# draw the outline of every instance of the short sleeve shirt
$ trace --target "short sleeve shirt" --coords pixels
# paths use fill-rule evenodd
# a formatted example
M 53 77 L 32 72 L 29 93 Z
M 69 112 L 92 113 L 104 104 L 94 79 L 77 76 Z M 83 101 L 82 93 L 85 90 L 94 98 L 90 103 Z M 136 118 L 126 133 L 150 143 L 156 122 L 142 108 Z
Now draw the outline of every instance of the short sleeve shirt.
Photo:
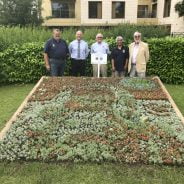
M 66 59 L 68 53 L 69 53 L 67 44 L 64 40 L 60 39 L 61 40 L 57 41 L 53 38 L 51 39 L 49 39 L 46 43 L 44 49 L 44 53 L 47 53 L 49 58 L 58 59 Z
M 118 47 L 114 49 L 113 50 L 111 54 L 111 57 L 114 61 L 115 70 L 118 71 L 124 71 L 124 67 L 126 62 L 126 59 L 129 59 L 129 51 L 128 47 L 124 47 L 124 45 L 120 50 Z
M 100 44 L 96 42 L 97 43 L 92 44 L 91 49 L 91 53 L 97 53 L 100 52 L 98 53 L 109 54 L 110 53 L 108 44 L 104 42 L 100 43 Z

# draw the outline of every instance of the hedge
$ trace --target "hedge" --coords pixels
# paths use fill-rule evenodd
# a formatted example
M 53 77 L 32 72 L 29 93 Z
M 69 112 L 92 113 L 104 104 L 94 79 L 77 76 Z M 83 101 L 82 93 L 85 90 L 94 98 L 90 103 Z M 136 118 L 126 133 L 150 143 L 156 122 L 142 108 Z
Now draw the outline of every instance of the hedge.
M 150 51 L 150 62 L 148 63 L 148 67 L 147 74 L 150 75 L 156 75 L 160 77 L 162 81 L 166 83 L 173 84 L 184 84 L 184 38 L 180 37 L 172 38 L 173 37 L 168 37 L 164 39 L 163 38 L 159 39 L 157 38 L 148 40 Z
M 43 47 L 44 43 L 40 42 L 33 43 L 26 43 L 22 45 L 14 45 L 3 52 L 0 53 L 0 83 L 28 83 L 37 81 L 42 75 L 47 75 L 44 65 L 43 56 Z M 147 72 L 148 75 L 156 75 L 160 77 L 163 82 L 168 83 L 175 84 L 179 84 L 184 83 L 184 38 L 156 38 L 154 39 L 148 39 L 147 41 L 149 45 L 150 49 L 150 62 L 148 63 Z M 86 76 L 92 76 L 92 68 L 88 57 L 87 63 Z M 111 50 L 115 45 L 115 41 L 112 37 L 105 40 L 109 43 Z M 70 75 L 70 64 L 71 66 L 70 60 L 67 60 L 67 67 L 64 75 Z M 111 74 L 111 65 L 109 61 L 108 66 L 108 76 L 112 75 Z M 93 40 L 89 40 L 89 45 L 95 41 Z

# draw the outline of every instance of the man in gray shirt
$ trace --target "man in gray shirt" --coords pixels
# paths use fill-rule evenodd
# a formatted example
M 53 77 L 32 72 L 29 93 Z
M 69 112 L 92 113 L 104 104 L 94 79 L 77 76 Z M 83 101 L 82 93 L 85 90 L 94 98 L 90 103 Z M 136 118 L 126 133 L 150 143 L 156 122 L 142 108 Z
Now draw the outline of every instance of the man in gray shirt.
M 82 31 L 77 31 L 76 34 L 76 40 L 72 41 L 69 45 L 69 51 L 71 59 L 71 68 L 72 76 L 78 76 L 78 73 L 81 76 L 85 76 L 86 60 L 87 56 L 88 58 L 89 51 L 87 41 L 86 43 L 83 39 L 82 41 L 83 34 Z
M 91 54 L 96 53 L 106 54 L 110 54 L 109 47 L 107 43 L 103 42 L 103 35 L 100 33 L 99 32 L 96 36 L 96 43 L 92 44 L 91 49 Z M 102 77 L 107 77 L 107 65 L 105 64 L 101 64 L 100 67 L 100 71 L 102 75 Z M 93 77 L 97 77 L 98 75 L 98 66 L 97 64 L 93 64 Z

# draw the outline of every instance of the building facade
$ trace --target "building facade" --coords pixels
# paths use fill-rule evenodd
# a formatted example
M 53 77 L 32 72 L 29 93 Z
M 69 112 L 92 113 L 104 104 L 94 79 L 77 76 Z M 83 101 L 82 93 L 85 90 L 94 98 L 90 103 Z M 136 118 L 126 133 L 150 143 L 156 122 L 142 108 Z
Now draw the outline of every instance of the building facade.
M 107 26 L 111 26 L 124 23 L 147 24 L 162 25 L 166 25 L 170 27 L 172 32 L 184 32 L 184 17 L 179 18 L 174 8 L 175 4 L 182 0 L 42 0 L 42 15 L 44 19 L 44 24 L 42 25 L 49 26 Z

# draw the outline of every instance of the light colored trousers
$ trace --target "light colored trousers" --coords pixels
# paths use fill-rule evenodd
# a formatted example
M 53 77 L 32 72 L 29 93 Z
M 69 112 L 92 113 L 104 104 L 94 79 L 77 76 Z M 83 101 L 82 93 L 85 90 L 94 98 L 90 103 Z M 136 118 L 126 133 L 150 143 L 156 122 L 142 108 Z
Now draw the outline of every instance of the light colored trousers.
M 100 67 L 100 73 L 102 76 L 103 77 L 107 77 L 107 65 L 105 64 L 101 64 Z M 97 64 L 93 64 L 93 77 L 98 77 L 98 65 Z
M 144 78 L 146 76 L 146 72 L 137 72 L 136 69 L 136 65 L 131 65 L 130 76 L 131 77 L 137 77 Z

